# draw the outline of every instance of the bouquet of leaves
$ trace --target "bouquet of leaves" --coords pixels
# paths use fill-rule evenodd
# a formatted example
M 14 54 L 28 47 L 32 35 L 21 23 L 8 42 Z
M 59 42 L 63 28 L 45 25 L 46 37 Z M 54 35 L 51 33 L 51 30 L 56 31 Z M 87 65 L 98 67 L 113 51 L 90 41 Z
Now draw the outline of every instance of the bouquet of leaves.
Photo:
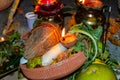
M 73 47 L 73 51 L 77 52 L 81 51 L 85 51 L 84 52 L 87 58 L 87 60 L 81 68 L 79 69 L 74 73 L 70 75 L 69 79 L 71 80 L 75 80 L 75 78 L 76 74 L 80 72 L 82 70 L 87 68 L 91 63 L 95 61 L 95 59 L 98 59 L 102 61 L 106 64 L 112 67 L 114 67 L 118 65 L 118 62 L 114 59 L 111 58 L 107 47 L 101 39 L 102 37 L 101 38 L 103 30 L 102 26 L 99 26 L 95 29 L 94 29 L 89 25 L 83 22 L 79 24 L 77 24 L 75 25 L 70 28 L 69 32 L 74 33 L 78 35 L 78 40 L 75 46 Z M 84 41 L 88 42 L 87 43 L 87 45 L 86 45 Z M 104 47 L 104 52 L 103 50 Z
M 2 42 L 0 42 L 0 47 L 1 45 L 0 50 L 0 73 L 4 73 L 2 72 L 9 70 L 18 66 L 19 65 L 19 61 L 23 53 L 23 50 L 21 38 L 19 33 L 17 32 L 16 32 L 10 36 L 9 39 Z

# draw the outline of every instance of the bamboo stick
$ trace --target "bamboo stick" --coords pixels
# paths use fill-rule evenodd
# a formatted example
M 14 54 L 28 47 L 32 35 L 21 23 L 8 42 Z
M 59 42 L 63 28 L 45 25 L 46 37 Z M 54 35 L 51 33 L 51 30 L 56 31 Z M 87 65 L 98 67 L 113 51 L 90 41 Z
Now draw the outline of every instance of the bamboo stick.
M 4 28 L 2 33 L 4 34 L 2 35 L 6 35 L 7 31 L 9 31 L 9 28 L 13 21 L 13 18 L 18 6 L 20 2 L 20 0 L 14 0 L 14 4 L 13 2 L 11 9 L 10 10 L 9 16 L 8 14 L 8 19 L 7 24 Z

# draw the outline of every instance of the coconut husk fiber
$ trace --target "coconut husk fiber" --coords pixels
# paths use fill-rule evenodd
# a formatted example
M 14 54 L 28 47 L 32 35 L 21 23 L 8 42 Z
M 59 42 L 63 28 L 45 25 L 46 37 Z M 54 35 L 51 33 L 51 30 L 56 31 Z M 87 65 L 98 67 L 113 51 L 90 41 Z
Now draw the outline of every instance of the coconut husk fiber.
M 44 54 L 46 52 L 52 47 L 57 44 L 60 40 L 61 35 L 61 31 L 58 25 L 51 23 L 47 22 L 43 22 L 38 25 L 38 26 L 31 30 L 32 31 L 27 34 L 28 38 L 25 42 L 24 55 L 25 58 L 30 59 L 36 56 L 40 56 Z

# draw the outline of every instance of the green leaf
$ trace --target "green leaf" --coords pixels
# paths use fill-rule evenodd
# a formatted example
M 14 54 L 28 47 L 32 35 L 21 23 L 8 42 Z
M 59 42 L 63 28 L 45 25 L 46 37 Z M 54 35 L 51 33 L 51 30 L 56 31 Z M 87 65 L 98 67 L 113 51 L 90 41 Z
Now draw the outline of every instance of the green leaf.
M 16 39 L 16 40 L 20 40 L 21 37 L 19 33 L 18 32 L 17 30 L 15 33 L 10 36 L 9 41 L 12 42 Z
M 42 22 L 44 21 L 41 19 L 37 19 L 34 23 L 33 25 L 33 29 L 35 27 Z
M 32 59 L 28 60 L 27 65 L 28 68 L 34 68 L 38 65 L 41 65 L 42 64 L 42 60 L 41 57 L 35 57 Z
M 102 26 L 97 26 L 99 27 L 95 30 L 94 31 L 94 36 L 96 40 L 100 40 L 100 39 L 102 35 L 103 30 Z
M 77 41 L 77 42 L 73 48 L 73 51 L 77 52 L 82 51 L 84 51 L 86 48 L 85 44 L 83 42 L 79 41 Z
M 93 58 L 91 59 L 91 61 L 94 61 L 96 57 L 98 52 L 97 51 L 98 51 L 97 43 L 96 43 L 96 41 L 94 38 L 91 34 L 85 31 L 79 29 L 73 29 L 70 32 L 72 33 L 79 33 L 79 34 L 83 34 L 89 37 L 92 41 L 93 42 L 93 45 L 94 47 L 93 48 L 94 48 L 94 55 Z M 75 27 L 76 25 L 72 27 Z M 78 26 L 78 25 L 77 25 Z

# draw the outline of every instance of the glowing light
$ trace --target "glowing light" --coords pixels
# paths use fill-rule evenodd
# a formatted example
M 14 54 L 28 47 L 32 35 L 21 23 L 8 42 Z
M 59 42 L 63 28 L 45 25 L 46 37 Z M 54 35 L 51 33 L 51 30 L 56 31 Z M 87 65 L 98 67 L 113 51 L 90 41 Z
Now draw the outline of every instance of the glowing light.
M 0 37 L 0 42 L 6 41 L 5 40 L 5 38 L 4 37 Z
M 83 5 L 85 2 L 85 0 L 79 0 L 79 3 L 80 1 Z
M 82 4 L 86 3 L 85 2 L 85 0 L 82 0 Z
M 88 17 L 93 17 L 93 15 L 91 14 L 89 14 Z
M 65 35 L 65 28 L 63 28 L 62 33 L 62 37 L 66 36 Z
M 42 5 L 46 4 L 49 5 L 47 4 L 51 4 L 58 1 L 56 0 L 38 0 L 38 4 Z

